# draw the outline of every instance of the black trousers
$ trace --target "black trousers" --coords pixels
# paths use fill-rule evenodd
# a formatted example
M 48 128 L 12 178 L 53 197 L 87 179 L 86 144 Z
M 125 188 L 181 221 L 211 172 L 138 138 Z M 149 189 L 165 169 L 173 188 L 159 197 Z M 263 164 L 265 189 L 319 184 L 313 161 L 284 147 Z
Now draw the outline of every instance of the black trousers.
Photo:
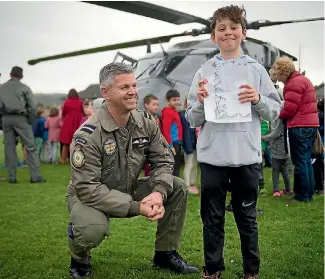
M 173 175 L 179 177 L 180 177 L 181 158 L 181 144 L 177 143 L 173 143 L 173 146 L 175 150 L 175 154 L 176 153 L 174 157 L 175 162 L 174 167 Z
M 240 236 L 244 272 L 253 273 L 258 274 L 260 262 L 258 244 L 258 228 L 256 218 L 256 206 L 258 191 L 260 168 L 260 164 L 238 167 L 218 167 L 207 164 L 201 163 L 201 216 L 203 224 L 204 259 L 207 272 L 211 275 L 218 271 L 223 271 L 225 268 L 223 254 L 224 244 L 225 203 L 227 191 L 232 191 L 232 203 L 234 216 Z

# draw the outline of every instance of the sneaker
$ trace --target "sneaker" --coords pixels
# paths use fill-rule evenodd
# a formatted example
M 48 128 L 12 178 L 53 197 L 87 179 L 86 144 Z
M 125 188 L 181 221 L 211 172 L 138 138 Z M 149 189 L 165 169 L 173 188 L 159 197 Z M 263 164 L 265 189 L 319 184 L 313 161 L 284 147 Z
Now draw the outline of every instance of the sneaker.
M 217 272 L 212 275 L 208 275 L 208 274 L 204 268 L 204 271 L 202 275 L 201 279 L 219 279 L 223 278 L 221 276 L 221 272 Z
M 275 191 L 273 194 L 273 197 L 280 197 L 281 195 L 279 191 Z
M 264 196 L 268 194 L 268 191 L 264 188 L 259 191 L 260 195 Z
M 258 275 L 256 274 L 249 273 L 245 273 L 244 278 L 245 279 L 258 279 Z
M 283 188 L 280 192 L 281 197 L 283 195 L 292 195 L 295 194 L 291 191 L 288 191 L 284 189 Z
M 199 195 L 200 192 L 199 191 L 197 187 L 198 186 L 193 185 L 188 187 L 189 191 L 190 194 Z
M 227 206 L 226 204 L 225 210 L 226 208 L 226 211 L 232 212 L 233 210 L 232 204 L 230 202 Z
M 75 279 L 86 278 L 90 277 L 91 273 L 92 273 L 92 269 L 90 264 L 81 264 L 71 257 L 71 261 L 69 269 L 69 274 L 70 272 L 71 277 Z

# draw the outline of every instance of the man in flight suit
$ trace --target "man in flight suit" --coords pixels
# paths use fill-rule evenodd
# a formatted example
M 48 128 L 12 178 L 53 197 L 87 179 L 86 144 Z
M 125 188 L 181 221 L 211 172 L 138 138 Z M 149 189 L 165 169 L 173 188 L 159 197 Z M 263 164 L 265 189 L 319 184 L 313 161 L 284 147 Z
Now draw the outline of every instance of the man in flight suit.
M 36 110 L 33 93 L 32 93 L 31 89 L 20 81 L 23 77 L 23 69 L 16 66 L 11 69 L 11 79 L 0 86 L 0 118 L 2 118 L 2 126 L 4 137 L 6 165 L 8 172 L 10 183 L 17 183 L 16 176 L 17 160 L 16 141 L 16 137 L 19 136 L 27 150 L 27 163 L 29 167 L 31 183 L 38 183 L 47 181 L 40 176 L 40 166 L 39 157 L 36 152 L 30 117 L 34 114 Z
M 82 278 L 90 276 L 91 272 L 90 259 L 90 249 L 98 246 L 109 233 L 109 219 L 116 217 L 120 218 L 141 215 L 152 221 L 158 220 L 154 260 L 155 265 L 182 274 L 197 272 L 197 268 L 185 262 L 176 250 L 179 246 L 187 207 L 187 187 L 182 179 L 172 176 L 174 162 L 173 155 L 155 120 L 151 115 L 136 109 L 137 97 L 136 79 L 131 66 L 121 63 L 110 63 L 100 71 L 100 82 L 101 94 L 106 101 L 96 112 L 94 116 L 90 118 L 76 131 L 71 146 L 71 179 L 67 192 L 67 203 L 71 221 L 68 226 L 68 241 L 72 256 L 69 272 L 73 278 Z M 150 162 L 151 169 L 149 178 L 138 179 L 146 160 Z

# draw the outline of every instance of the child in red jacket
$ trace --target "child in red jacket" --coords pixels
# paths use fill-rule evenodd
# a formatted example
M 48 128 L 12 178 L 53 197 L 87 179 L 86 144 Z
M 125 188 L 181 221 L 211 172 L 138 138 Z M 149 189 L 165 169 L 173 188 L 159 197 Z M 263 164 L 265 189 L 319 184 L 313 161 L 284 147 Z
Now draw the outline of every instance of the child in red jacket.
M 175 156 L 175 162 L 173 175 L 179 177 L 180 173 L 180 168 L 181 158 L 180 156 L 181 152 L 181 146 L 183 138 L 182 137 L 183 134 L 181 122 L 179 114 L 177 111 L 177 109 L 180 103 L 180 93 L 174 89 L 170 89 L 166 94 L 166 98 L 168 106 L 162 110 L 162 134 L 166 139 Z

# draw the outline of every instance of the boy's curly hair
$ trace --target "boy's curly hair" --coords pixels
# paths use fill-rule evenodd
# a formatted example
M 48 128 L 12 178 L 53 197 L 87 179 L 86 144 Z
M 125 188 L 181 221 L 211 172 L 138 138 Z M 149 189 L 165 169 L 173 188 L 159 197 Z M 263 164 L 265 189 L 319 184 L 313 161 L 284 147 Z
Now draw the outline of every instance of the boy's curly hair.
M 272 67 L 273 70 L 278 80 L 280 76 L 281 77 L 285 79 L 288 79 L 291 74 L 296 71 L 295 66 L 293 62 L 290 58 L 286 56 L 281 56 L 283 57 L 279 57 L 274 63 Z
M 211 26 L 210 24 L 211 29 L 211 33 L 213 37 L 214 35 L 214 30 L 216 26 L 217 21 L 227 18 L 234 22 L 238 24 L 241 24 L 243 30 L 245 30 L 247 25 L 246 15 L 246 11 L 244 7 L 240 7 L 232 5 L 220 8 L 214 12 L 212 19 Z

